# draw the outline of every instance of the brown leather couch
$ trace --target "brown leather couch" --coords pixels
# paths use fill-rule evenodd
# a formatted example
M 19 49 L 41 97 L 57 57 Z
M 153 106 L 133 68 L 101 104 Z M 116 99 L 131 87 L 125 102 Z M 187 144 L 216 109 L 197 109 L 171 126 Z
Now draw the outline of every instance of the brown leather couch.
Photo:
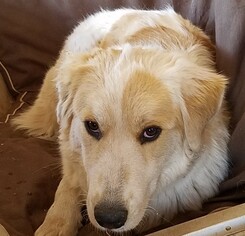
M 222 207 L 236 205 L 245 202 L 245 68 L 245 0 L 240 0 L 154 0 L 74 0 L 70 1 L 62 0 L 36 0 L 30 1 L 0 0 L 0 222 L 11 236 L 25 236 L 32 235 L 36 228 L 41 224 L 46 212 L 53 200 L 54 193 L 60 177 L 59 172 L 59 155 L 56 143 L 26 136 L 23 132 L 15 131 L 10 124 L 11 118 L 31 104 L 39 89 L 46 71 L 54 62 L 65 38 L 76 24 L 82 18 L 102 8 L 114 9 L 119 7 L 150 8 L 160 9 L 169 4 L 173 6 L 175 10 L 199 26 L 209 34 L 216 45 L 216 51 L 217 67 L 219 71 L 225 74 L 230 78 L 230 82 L 227 96 L 232 114 L 230 129 L 231 137 L 229 145 L 231 161 L 230 176 L 220 187 L 220 194 L 214 198 L 205 203 L 203 209 L 197 212 L 189 212 L 178 216 L 170 224 L 176 224 L 203 215 Z M 92 227 L 86 226 L 80 230 L 80 235 L 97 235 Z M 161 227 L 170 226 L 167 224 Z

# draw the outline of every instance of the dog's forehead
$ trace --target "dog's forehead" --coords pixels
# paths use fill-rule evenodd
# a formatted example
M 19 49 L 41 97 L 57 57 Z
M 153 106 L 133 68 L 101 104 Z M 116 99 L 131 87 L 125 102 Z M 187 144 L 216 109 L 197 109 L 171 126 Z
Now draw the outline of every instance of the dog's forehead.
M 97 85 L 93 91 L 90 91 L 85 95 L 86 105 L 83 109 L 83 119 L 89 119 L 91 118 L 97 120 L 100 124 L 108 126 L 108 122 L 111 126 L 121 124 L 134 127 L 139 127 L 141 128 L 147 125 L 157 125 L 166 126 L 163 128 L 169 128 L 174 124 L 175 110 L 169 89 L 162 81 L 142 68 L 140 69 L 131 70 L 130 73 L 112 73 L 108 77 L 103 79 L 105 82 L 97 84 Z
M 86 77 L 85 82 L 80 85 L 82 93 L 78 96 L 77 103 L 81 113 L 82 119 L 92 119 L 96 120 L 101 124 L 109 124 L 114 125 L 125 122 L 129 125 L 142 127 L 147 125 L 156 124 L 162 125 L 168 127 L 172 126 L 176 111 L 174 107 L 172 96 L 168 85 L 151 70 L 151 66 L 147 65 L 147 60 L 152 60 L 152 54 L 149 54 L 150 50 L 143 50 L 141 49 L 133 50 L 129 47 L 123 50 L 114 50 L 100 51 L 90 62 L 94 68 Z
M 169 88 L 161 80 L 157 78 L 152 74 L 146 71 L 142 70 L 135 70 L 131 75 L 124 89 L 122 101 L 122 107 L 123 113 L 126 118 L 127 122 L 134 126 L 138 126 L 142 127 L 153 124 L 157 125 L 166 126 L 163 128 L 168 128 L 172 127 L 176 111 L 172 100 Z

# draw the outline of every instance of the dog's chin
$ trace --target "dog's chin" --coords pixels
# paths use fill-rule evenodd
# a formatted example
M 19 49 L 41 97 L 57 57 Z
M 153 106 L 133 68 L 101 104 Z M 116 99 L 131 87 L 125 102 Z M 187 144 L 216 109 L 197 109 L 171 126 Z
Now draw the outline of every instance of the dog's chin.
M 133 231 L 133 229 L 129 230 L 131 229 L 127 229 L 123 226 L 117 229 L 109 229 L 101 227 L 95 226 L 96 229 L 102 232 L 104 232 L 108 234 L 109 235 L 125 235 L 123 234 L 130 235 Z
M 110 234 L 118 234 L 123 235 L 123 233 L 127 233 L 128 236 L 128 233 L 132 232 L 140 223 L 141 222 L 137 223 L 139 224 L 133 225 L 130 224 L 130 226 L 126 224 L 119 228 L 115 229 L 110 229 L 102 227 L 96 222 L 92 222 L 91 220 L 92 225 L 98 230 L 109 233 Z

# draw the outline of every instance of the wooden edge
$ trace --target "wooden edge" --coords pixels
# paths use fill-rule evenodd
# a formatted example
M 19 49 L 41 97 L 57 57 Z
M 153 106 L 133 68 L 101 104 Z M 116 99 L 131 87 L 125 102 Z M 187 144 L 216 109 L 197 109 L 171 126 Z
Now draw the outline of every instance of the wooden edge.
M 180 236 L 184 235 L 193 236 L 201 236 L 199 235 L 211 236 L 216 235 L 214 236 L 237 235 L 245 235 L 245 204 L 241 204 L 234 207 L 229 208 L 215 213 L 211 213 L 207 215 L 187 222 L 155 232 L 147 235 L 150 236 L 165 236 L 163 235 L 172 236 Z

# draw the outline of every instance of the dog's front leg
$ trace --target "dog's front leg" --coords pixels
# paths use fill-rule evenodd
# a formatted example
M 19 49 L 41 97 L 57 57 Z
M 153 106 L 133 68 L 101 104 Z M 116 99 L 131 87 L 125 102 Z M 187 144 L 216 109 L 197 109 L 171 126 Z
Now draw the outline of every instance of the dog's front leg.
M 42 225 L 38 229 L 35 233 L 35 236 L 71 236 L 76 235 L 78 229 L 81 221 L 81 215 L 80 211 L 81 205 L 81 194 L 82 189 L 79 187 L 71 186 L 71 184 L 66 176 L 64 176 L 59 185 L 55 195 L 55 199 L 53 204 L 50 208 Z

